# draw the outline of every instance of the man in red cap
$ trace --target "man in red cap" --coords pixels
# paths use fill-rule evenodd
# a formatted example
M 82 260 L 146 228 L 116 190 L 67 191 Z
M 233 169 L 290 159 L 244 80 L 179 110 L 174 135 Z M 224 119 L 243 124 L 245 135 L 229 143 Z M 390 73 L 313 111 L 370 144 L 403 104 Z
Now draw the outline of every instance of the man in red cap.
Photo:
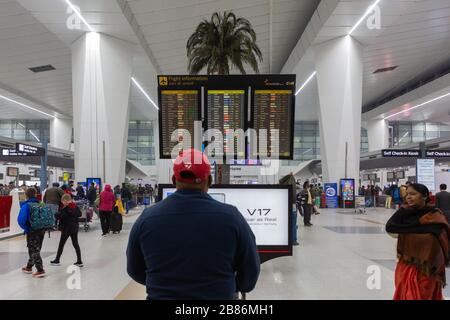
M 173 182 L 178 190 L 164 200 L 145 210 L 136 222 L 131 231 L 127 251 L 127 271 L 131 278 L 147 287 L 147 299 L 211 299 L 216 300 L 233 299 L 236 292 L 250 292 L 255 286 L 260 272 L 260 263 L 254 235 L 245 219 L 236 207 L 216 201 L 207 192 L 212 182 L 210 162 L 203 153 L 194 149 L 184 151 L 175 161 Z

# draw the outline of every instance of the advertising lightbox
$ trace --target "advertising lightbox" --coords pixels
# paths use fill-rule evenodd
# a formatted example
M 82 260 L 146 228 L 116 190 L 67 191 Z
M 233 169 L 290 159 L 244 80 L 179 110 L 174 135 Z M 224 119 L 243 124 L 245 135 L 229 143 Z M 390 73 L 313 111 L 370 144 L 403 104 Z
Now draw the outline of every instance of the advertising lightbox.
M 255 235 L 258 250 L 263 260 L 266 261 L 277 256 L 288 256 L 292 255 L 291 233 L 290 205 L 290 199 L 291 195 L 290 190 L 291 186 L 271 185 L 215 185 L 210 188 L 208 194 L 217 201 L 235 206 L 244 217 Z M 172 195 L 176 190 L 174 186 L 170 185 L 160 185 L 160 190 L 163 200 Z M 264 253 L 268 253 L 271 258 L 264 258 Z

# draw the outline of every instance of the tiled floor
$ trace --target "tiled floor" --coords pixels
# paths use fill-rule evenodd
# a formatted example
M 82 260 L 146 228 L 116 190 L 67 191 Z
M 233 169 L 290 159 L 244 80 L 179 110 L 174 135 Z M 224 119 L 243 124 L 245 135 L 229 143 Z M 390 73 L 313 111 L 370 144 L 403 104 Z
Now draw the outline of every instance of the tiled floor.
M 298 231 L 300 246 L 294 247 L 294 256 L 276 259 L 263 264 L 260 277 L 255 290 L 247 295 L 248 299 L 391 299 L 394 291 L 393 274 L 396 265 L 395 254 L 396 241 L 384 232 L 384 224 L 393 211 L 371 209 L 364 215 L 338 213 L 334 210 L 321 210 L 322 214 L 313 217 L 313 227 L 307 228 L 300 226 Z M 75 259 L 74 251 L 69 240 L 66 246 L 61 267 L 48 266 L 55 253 L 59 236 L 55 234 L 44 242 L 43 256 L 48 274 L 45 279 L 34 279 L 19 272 L 19 268 L 26 262 L 26 245 L 22 238 L 5 241 L 0 241 L 0 299 L 145 299 L 145 288 L 131 281 L 126 272 L 125 252 L 130 228 L 137 215 L 133 215 L 124 219 L 124 229 L 120 235 L 112 235 L 106 238 L 101 238 L 98 222 L 94 224 L 93 229 L 86 233 L 80 231 L 80 241 L 85 267 L 81 269 L 80 279 L 81 289 L 68 289 L 67 283 L 73 283 L 75 274 L 66 273 L 67 269 Z M 379 277 L 380 288 L 369 290 L 367 283 L 373 271 L 374 267 Z M 444 291 L 446 297 L 450 297 L 450 288 Z

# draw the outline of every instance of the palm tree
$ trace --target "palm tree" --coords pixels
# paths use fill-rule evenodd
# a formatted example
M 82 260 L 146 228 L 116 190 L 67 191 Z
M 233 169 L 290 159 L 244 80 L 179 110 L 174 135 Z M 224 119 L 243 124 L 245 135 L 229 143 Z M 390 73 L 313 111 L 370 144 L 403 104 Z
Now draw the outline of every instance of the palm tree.
M 187 56 L 189 61 L 188 70 L 190 74 L 198 74 L 202 69 L 206 68 L 207 74 L 216 74 L 225 75 L 230 73 L 230 66 L 238 69 L 242 74 L 246 74 L 243 64 L 248 64 L 257 73 L 259 73 L 258 62 L 262 62 L 262 54 L 256 43 L 256 34 L 248 20 L 243 18 L 237 18 L 233 12 L 226 11 L 221 14 L 216 11 L 212 16 L 210 21 L 204 20 L 198 25 L 195 31 L 189 38 L 186 46 L 187 50 Z

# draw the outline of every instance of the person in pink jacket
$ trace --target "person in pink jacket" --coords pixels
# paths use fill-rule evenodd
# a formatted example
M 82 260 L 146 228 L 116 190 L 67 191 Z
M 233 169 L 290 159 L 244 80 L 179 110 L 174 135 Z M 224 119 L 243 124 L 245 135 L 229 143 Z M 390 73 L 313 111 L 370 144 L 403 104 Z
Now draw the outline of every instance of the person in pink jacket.
M 115 203 L 115 197 L 111 187 L 108 183 L 105 187 L 104 191 L 100 193 L 99 210 L 99 214 L 101 222 L 102 232 L 102 236 L 109 234 L 110 228 L 110 220 L 111 216 Z

